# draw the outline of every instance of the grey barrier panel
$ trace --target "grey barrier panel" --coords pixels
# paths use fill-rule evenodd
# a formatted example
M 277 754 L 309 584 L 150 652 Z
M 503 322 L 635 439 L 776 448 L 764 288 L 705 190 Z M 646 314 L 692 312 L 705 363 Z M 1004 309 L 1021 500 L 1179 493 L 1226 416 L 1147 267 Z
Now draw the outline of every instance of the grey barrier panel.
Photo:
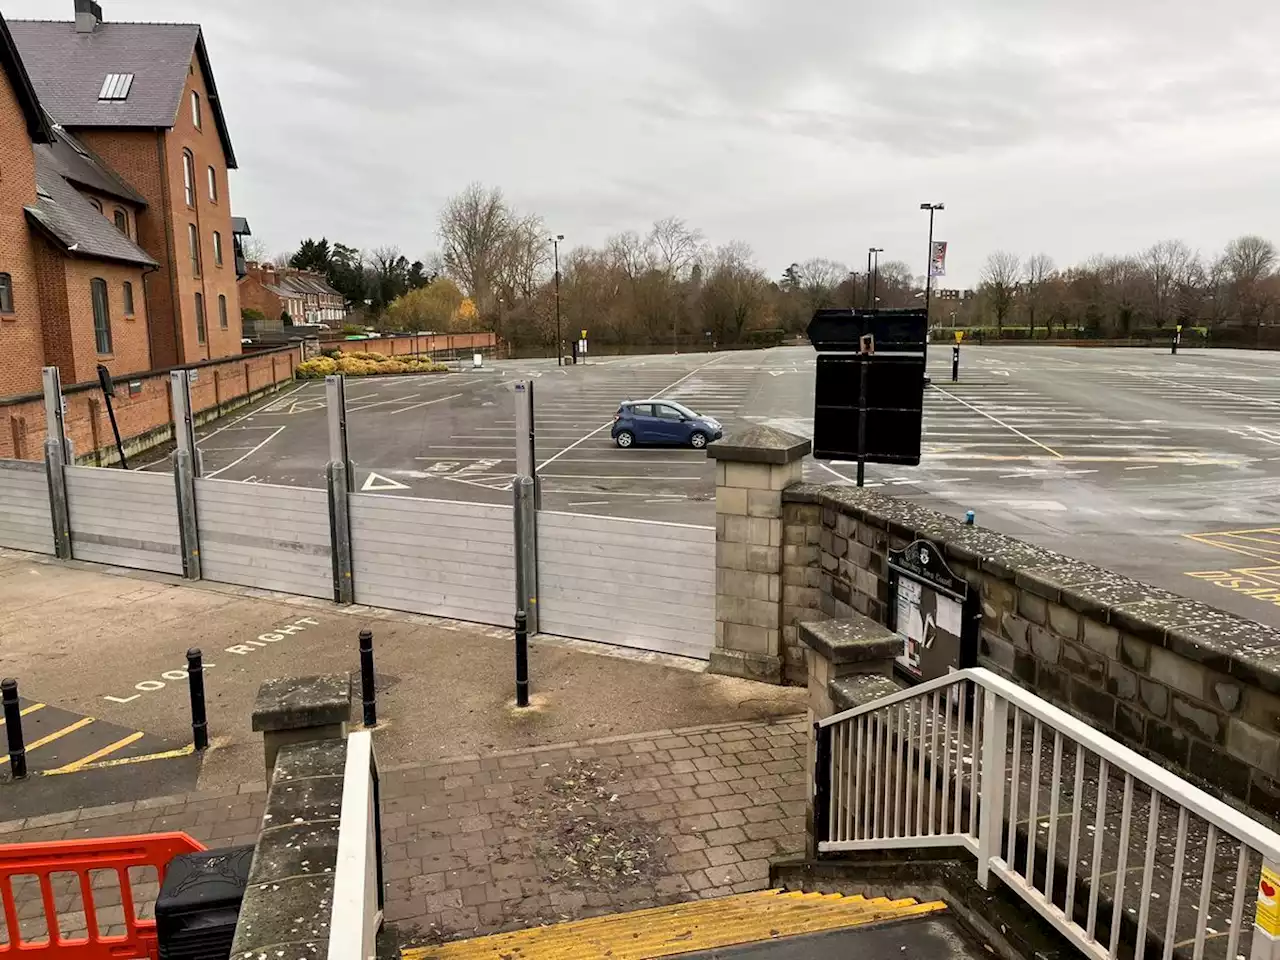
M 349 496 L 352 551 L 356 603 L 508 627 L 512 626 L 515 573 L 512 507 L 356 493 Z
M 45 465 L 39 462 L 0 460 L 0 546 L 47 554 L 55 554 L 54 538 L 48 482 Z
M 538 602 L 541 632 L 709 660 L 715 637 L 716 569 L 714 528 L 542 511 L 538 515 Z
M 97 468 L 69 466 L 65 470 L 73 558 L 77 559 L 180 575 L 184 573 L 177 505 L 172 478 L 166 475 Z
M 200 478 L 194 480 L 204 579 L 331 600 L 333 596 L 328 498 L 324 490 L 243 483 Z

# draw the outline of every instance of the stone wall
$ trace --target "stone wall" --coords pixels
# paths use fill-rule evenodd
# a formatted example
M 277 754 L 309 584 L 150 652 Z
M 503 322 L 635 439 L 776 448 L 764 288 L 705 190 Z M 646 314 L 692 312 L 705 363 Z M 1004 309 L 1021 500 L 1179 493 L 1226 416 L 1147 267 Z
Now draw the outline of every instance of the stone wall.
M 939 546 L 955 572 L 979 590 L 982 602 L 979 664 L 1012 679 L 1217 794 L 1273 819 L 1280 818 L 1280 631 L 1167 591 L 876 492 L 849 487 L 797 484 L 783 492 L 784 583 L 796 585 L 793 606 L 783 608 L 786 644 L 797 636 L 795 623 L 861 614 L 887 624 L 887 551 L 924 538 Z M 817 604 L 808 584 L 817 576 Z

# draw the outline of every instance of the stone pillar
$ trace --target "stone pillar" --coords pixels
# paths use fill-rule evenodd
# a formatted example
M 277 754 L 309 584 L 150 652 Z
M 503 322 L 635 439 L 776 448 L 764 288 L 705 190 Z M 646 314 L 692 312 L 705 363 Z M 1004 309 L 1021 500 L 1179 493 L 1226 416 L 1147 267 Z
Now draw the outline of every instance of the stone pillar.
M 708 456 L 716 460 L 717 591 L 716 614 L 716 642 L 708 665 L 711 672 L 778 684 L 783 683 L 784 663 L 781 637 L 783 588 L 782 491 L 802 479 L 802 460 L 812 450 L 809 440 L 766 426 L 754 426 L 708 446 Z
M 350 676 L 345 674 L 267 680 L 260 685 L 252 717 L 252 730 L 264 733 L 264 751 L 267 780 L 271 784 L 278 751 L 285 745 L 321 740 L 340 740 L 346 737 L 352 702 Z

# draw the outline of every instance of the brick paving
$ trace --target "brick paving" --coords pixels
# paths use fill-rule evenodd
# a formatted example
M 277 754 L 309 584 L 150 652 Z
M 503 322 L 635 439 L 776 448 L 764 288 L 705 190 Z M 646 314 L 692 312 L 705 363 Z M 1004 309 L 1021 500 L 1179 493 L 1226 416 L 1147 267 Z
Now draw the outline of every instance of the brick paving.
M 550 746 L 383 770 L 382 796 L 388 947 L 427 943 L 676 902 L 765 889 L 770 858 L 800 853 L 804 845 L 806 727 L 802 719 L 705 727 Z M 0 823 L 0 842 L 15 843 L 181 830 L 212 846 L 254 842 L 266 801 L 263 783 L 217 792 L 156 799 Z

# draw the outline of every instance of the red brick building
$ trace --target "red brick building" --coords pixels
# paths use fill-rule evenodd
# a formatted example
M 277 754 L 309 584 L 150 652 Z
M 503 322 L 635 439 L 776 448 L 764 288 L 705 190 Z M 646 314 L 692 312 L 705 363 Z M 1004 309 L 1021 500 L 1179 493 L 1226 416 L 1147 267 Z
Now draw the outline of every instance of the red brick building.
M 0 396 L 40 391 L 42 366 L 57 365 L 66 383 L 93 380 L 100 362 L 116 376 L 152 367 L 145 279 L 158 265 L 134 240 L 140 215 L 144 217 L 148 201 L 118 177 L 96 154 L 67 131 L 51 123 L 6 24 L 0 16 L 0 348 L 6 361 L 0 367 Z
M 128 231 L 156 265 L 147 275 L 140 300 L 147 304 L 151 366 L 163 367 L 240 354 L 241 327 L 233 232 L 227 172 L 237 166 L 202 33 L 197 24 L 107 23 L 96 0 L 74 0 L 75 21 L 10 21 L 9 29 L 30 80 L 30 86 L 50 119 L 96 156 L 140 201 L 125 211 Z
M 264 330 L 279 331 L 283 325 L 283 314 L 287 314 L 292 325 L 325 324 L 335 329 L 346 316 L 344 296 L 331 286 L 324 275 L 316 272 L 285 267 L 277 267 L 273 264 L 251 262 L 246 265 L 245 275 L 240 281 L 240 297 L 242 308 L 260 311 L 265 319 Z M 246 331 L 245 336 L 251 337 L 264 331 Z

